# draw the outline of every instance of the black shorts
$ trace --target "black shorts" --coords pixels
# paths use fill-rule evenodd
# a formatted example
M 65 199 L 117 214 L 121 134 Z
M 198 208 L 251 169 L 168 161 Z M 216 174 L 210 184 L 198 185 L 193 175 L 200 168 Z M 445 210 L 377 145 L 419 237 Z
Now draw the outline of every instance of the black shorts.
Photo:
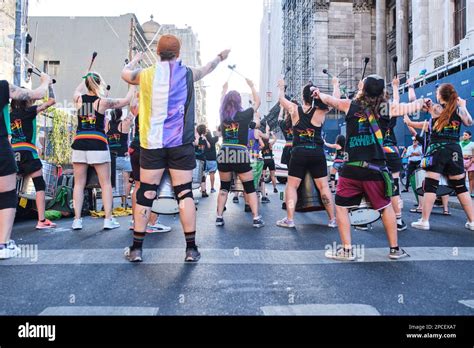
M 133 149 L 135 150 L 131 153 L 130 157 L 132 169 L 132 174 L 131 178 L 136 181 L 139 182 L 140 182 L 140 150 Z
M 195 169 L 196 165 L 196 160 L 194 146 L 191 144 L 186 144 L 184 145 L 172 148 L 154 149 L 147 149 L 141 148 L 140 153 L 140 164 L 141 168 L 148 170 L 172 169 L 176 170 L 191 171 Z
M 263 170 L 264 171 L 268 169 L 271 171 L 275 171 L 276 170 L 275 161 L 272 159 L 264 159 L 264 163 Z
M 14 174 L 18 171 L 14 153 L 10 144 L 7 137 L 0 137 L 0 177 L 6 176 Z
M 390 153 L 390 154 L 386 154 L 387 161 L 386 162 L 388 168 L 391 173 L 399 173 L 401 170 L 402 165 L 402 161 L 398 153 Z
M 427 152 L 426 158 L 423 159 L 422 164 L 428 160 L 431 164 L 423 168 L 427 171 L 441 174 L 447 176 L 455 176 L 460 175 L 465 173 L 462 150 L 460 145 L 455 143 L 451 143 L 443 146 L 431 152 L 430 149 L 436 145 L 431 145 Z
M 288 166 L 290 162 L 291 158 L 292 147 L 286 146 L 285 146 L 282 153 L 281 159 L 281 163 Z
M 22 155 L 17 163 L 18 170 L 18 174 L 25 176 L 29 175 L 42 169 L 43 168 L 42 163 L 40 159 L 36 159 L 31 156 L 33 158 L 27 158 L 30 156 L 24 156 Z M 19 152 L 15 154 L 18 156 Z
M 246 173 L 253 170 L 250 164 L 251 163 L 218 163 L 218 168 L 219 172 L 225 172 L 223 173 L 234 172 L 240 174 Z
M 299 178 L 303 180 L 305 177 L 308 170 L 313 178 L 316 179 L 326 177 L 328 176 L 326 156 L 322 155 L 314 155 L 312 149 L 311 151 L 305 150 L 292 151 L 291 159 L 289 166 L 289 171 L 288 175 L 290 176 Z
M 217 157 L 217 161 L 218 167 L 219 172 L 225 172 L 223 173 L 233 172 L 241 174 L 246 173 L 253 170 L 250 164 L 250 158 L 247 150 L 239 150 L 224 148 L 226 149 L 221 149 Z

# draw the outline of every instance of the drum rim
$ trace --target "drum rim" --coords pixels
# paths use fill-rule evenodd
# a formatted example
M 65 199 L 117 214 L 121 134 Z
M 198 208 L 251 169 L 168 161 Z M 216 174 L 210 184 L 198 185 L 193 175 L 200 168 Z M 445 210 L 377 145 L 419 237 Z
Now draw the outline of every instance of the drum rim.
M 361 226 L 365 225 L 372 224 L 380 220 L 382 216 L 380 212 L 372 208 L 359 208 L 349 211 L 349 215 L 351 226 L 357 227 L 355 226 Z M 375 220 L 371 222 L 367 222 L 359 224 L 353 224 L 351 220 L 352 214 L 358 211 L 364 211 L 374 211 L 378 213 L 378 218 Z

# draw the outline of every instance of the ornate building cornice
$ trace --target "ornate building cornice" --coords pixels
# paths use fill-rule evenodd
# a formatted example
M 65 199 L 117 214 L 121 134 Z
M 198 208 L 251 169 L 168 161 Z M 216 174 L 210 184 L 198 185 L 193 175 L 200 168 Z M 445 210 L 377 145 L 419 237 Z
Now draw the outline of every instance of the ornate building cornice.
M 330 0 L 313 0 L 313 6 L 315 11 L 320 12 L 328 11 L 329 9 L 330 4 Z
M 370 13 L 372 9 L 373 5 L 373 0 L 353 0 L 353 12 L 356 13 Z

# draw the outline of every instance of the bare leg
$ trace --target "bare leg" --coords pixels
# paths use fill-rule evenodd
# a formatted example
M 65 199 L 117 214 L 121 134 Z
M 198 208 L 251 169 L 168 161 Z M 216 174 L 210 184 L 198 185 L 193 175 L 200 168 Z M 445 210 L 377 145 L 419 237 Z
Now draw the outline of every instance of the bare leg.
M 84 191 L 87 180 L 87 175 L 88 165 L 83 163 L 73 163 L 74 173 L 74 181 L 73 198 L 73 202 L 75 215 L 75 219 L 80 219 L 81 217 L 82 210 L 84 198 Z
M 398 234 L 397 230 L 396 217 L 393 208 L 390 206 L 384 209 L 382 213 L 382 221 L 385 228 L 390 247 L 398 247 Z
M 105 218 L 108 219 L 112 218 L 113 193 L 111 181 L 111 172 L 110 163 L 104 163 L 100 164 L 93 165 L 97 173 L 102 193 L 102 200 L 104 207 L 105 214 Z
M 336 206 L 336 214 L 338 229 L 342 244 L 345 249 L 352 249 L 351 236 L 351 227 L 350 223 L 349 212 L 347 208 Z
M 464 210 L 469 221 L 470 222 L 474 222 L 474 211 L 471 197 L 470 196 L 469 192 L 464 192 L 466 193 L 459 194 L 457 195 L 458 199 L 462 206 Z M 449 179 L 452 180 L 459 180 L 465 178 L 465 174 L 460 174 L 462 175 L 454 176 L 450 176 Z
M 36 192 L 36 205 L 38 213 L 38 220 L 40 221 L 44 221 L 45 219 L 45 191 L 38 191 L 40 192 Z M 43 173 L 43 170 L 39 170 L 30 175 L 33 178 L 42 177 Z
M 210 175 L 211 189 L 215 189 L 215 172 L 211 172 Z
M 123 198 L 123 206 L 126 207 L 128 203 L 128 198 L 130 194 L 131 186 L 130 181 L 129 183 L 130 177 L 130 173 L 125 171 L 123 172 L 124 188 L 125 195 Z
M 423 202 L 422 220 L 426 222 L 429 222 L 430 216 L 433 208 L 434 202 L 435 202 L 437 197 L 435 193 L 426 193 L 425 191 Z M 440 174 L 435 173 L 431 172 L 427 172 L 426 174 L 426 178 L 431 178 L 439 181 L 440 177 Z
M 150 216 L 151 211 L 151 207 L 146 207 L 141 205 L 136 202 L 134 212 L 134 230 L 142 233 L 146 231 L 147 226 Z M 164 172 L 164 169 L 158 170 L 150 170 L 140 169 L 140 177 L 141 181 L 151 185 L 159 185 L 161 181 L 162 176 Z M 157 191 L 148 191 L 144 193 L 144 194 L 147 199 L 155 199 L 157 195 Z M 138 189 L 134 190 L 138 192 Z M 140 182 L 139 186 L 142 184 Z
M 196 211 L 194 199 L 187 198 L 182 200 L 179 205 L 180 219 L 184 232 L 185 233 L 196 232 Z M 173 186 L 178 186 L 192 182 L 192 177 L 193 171 L 173 170 L 170 169 L 170 173 L 172 181 Z M 184 191 L 180 193 L 181 196 L 185 195 L 190 191 Z
M 276 173 L 276 171 L 270 171 L 271 181 L 272 179 L 273 188 L 276 189 L 277 187 Z
M 287 215 L 288 220 L 293 221 L 294 221 L 294 215 L 296 206 L 298 199 L 297 192 L 298 188 L 300 185 L 302 180 L 296 177 L 289 176 L 285 194 L 285 196 Z
M 6 244 L 10 240 L 16 212 L 16 208 L 6 209 L 0 210 L 0 244 Z M 9 175 L 0 177 L 0 192 L 9 192 L 16 189 L 16 174 Z
M 219 193 L 217 205 L 217 214 L 219 217 L 223 216 L 224 210 L 228 197 L 229 192 L 225 191 L 221 189 Z M 221 181 L 227 182 L 232 180 L 232 173 L 230 172 L 220 172 L 220 175 Z
M 330 221 L 332 221 L 336 218 L 335 216 L 335 212 L 334 205 L 332 199 L 332 195 L 330 190 L 328 181 L 327 176 L 326 176 L 322 178 L 314 179 L 316 185 L 321 194 L 321 199 L 328 215 Z
M 471 195 L 473 192 L 474 194 L 474 171 L 470 171 L 468 172 L 469 182 L 469 187 Z
M 250 207 L 252 211 L 254 219 L 255 217 L 256 219 L 259 215 L 258 208 L 258 200 L 256 192 L 249 194 L 245 194 L 245 198 L 247 203 Z M 238 174 L 238 175 L 240 179 L 243 183 L 254 180 L 253 179 L 253 173 L 254 172 L 250 171 L 249 172 L 242 174 Z

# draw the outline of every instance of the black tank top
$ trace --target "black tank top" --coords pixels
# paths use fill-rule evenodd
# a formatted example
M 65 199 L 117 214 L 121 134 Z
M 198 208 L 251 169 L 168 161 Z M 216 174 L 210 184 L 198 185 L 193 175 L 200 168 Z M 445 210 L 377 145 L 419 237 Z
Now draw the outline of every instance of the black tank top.
M 440 131 L 435 130 L 436 125 L 440 118 L 434 120 L 432 124 L 431 143 L 459 143 L 462 120 L 458 113 L 457 109 L 454 114 L 450 118 L 448 124 Z
M 264 147 L 262 148 L 261 153 L 262 151 L 262 156 L 264 160 L 272 160 L 274 156 L 273 153 L 272 149 L 270 145 L 271 144 L 266 143 Z
M 279 124 L 281 129 L 283 133 L 283 135 L 287 143 L 292 143 L 293 141 L 293 129 L 291 125 L 291 122 L 287 122 L 286 120 L 280 120 Z
M 77 118 L 78 122 L 76 135 L 72 147 L 74 150 L 89 151 L 109 151 L 107 137 L 105 133 L 105 116 L 94 109 L 94 102 L 100 98 L 96 96 L 82 95 L 82 105 L 77 114 Z M 100 104 L 100 99 L 97 106 L 98 108 Z
M 339 149 L 341 150 L 336 150 L 336 152 L 335 161 L 340 162 L 344 161 L 345 156 L 345 152 L 344 149 Z
M 136 150 L 140 150 L 140 133 L 139 120 L 139 116 L 138 114 L 135 118 L 134 134 L 133 137 L 130 147 Z
M 324 142 L 321 135 L 322 131 L 322 127 L 314 126 L 311 122 L 313 116 L 317 109 L 313 108 L 308 111 L 308 113 L 304 113 L 303 109 L 300 105 L 298 108 L 299 120 L 298 124 L 293 126 L 293 146 L 296 147 L 315 148 L 324 146 Z
M 112 122 L 112 120 L 109 124 L 110 128 L 108 132 L 107 131 L 107 136 L 109 144 L 110 151 L 117 154 L 118 157 L 124 157 L 128 151 L 128 134 L 122 133 L 119 129 L 121 122 Z

